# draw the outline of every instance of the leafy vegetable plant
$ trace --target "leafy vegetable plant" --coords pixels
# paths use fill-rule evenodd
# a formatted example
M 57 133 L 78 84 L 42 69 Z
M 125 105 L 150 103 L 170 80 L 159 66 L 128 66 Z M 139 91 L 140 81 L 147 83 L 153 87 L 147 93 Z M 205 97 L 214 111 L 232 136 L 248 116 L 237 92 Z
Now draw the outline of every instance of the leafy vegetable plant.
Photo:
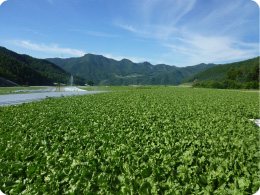
M 246 93 L 235 91 L 225 91 L 209 89 L 200 89 L 169 87 L 160 87 L 147 89 L 54 99 L 52 98 L 44 101 L 0 108 L 0 189 L 7 194 L 252 194 L 259 189 L 259 128 L 248 118 L 259 118 L 258 93 Z

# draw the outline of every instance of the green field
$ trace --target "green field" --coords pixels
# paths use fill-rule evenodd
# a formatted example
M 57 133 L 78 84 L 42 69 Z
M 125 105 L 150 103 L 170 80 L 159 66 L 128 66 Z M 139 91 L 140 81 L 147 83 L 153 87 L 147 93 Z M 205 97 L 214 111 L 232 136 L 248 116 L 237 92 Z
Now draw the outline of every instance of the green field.
M 78 96 L 62 98 L 49 98 L 44 101 L 0 108 L 0 182 L 1 190 L 7 194 L 203 194 L 252 194 L 259 189 L 259 127 L 247 119 L 259 118 L 259 93 L 249 93 L 234 91 L 169 87 L 148 87 L 137 90 L 129 90 L 83 96 Z
M 137 86 L 78 86 L 78 88 L 83 89 L 89 91 L 126 91 L 131 90 L 148 89 L 154 89 L 159 87 L 161 86 L 139 86 L 135 85 Z

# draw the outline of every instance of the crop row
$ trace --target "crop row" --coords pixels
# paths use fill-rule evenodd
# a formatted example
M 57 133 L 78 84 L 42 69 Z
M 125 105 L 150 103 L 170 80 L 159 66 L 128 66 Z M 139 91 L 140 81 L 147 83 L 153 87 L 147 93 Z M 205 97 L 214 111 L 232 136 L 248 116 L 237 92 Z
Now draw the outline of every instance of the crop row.
M 251 194 L 257 191 L 259 186 L 259 128 L 248 118 L 259 118 L 259 112 L 258 94 L 207 89 L 178 88 L 174 87 L 163 87 L 147 89 L 54 99 L 50 98 L 44 101 L 0 108 L 0 182 L 1 190 L 7 194 L 137 194 Z

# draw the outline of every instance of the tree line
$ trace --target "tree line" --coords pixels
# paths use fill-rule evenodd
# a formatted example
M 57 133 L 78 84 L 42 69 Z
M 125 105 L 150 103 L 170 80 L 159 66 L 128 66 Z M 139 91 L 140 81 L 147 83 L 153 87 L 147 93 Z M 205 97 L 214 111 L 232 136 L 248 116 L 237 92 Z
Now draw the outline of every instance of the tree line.
M 193 87 L 211 88 L 226 89 L 259 89 L 259 61 L 256 61 L 250 69 L 248 69 L 245 67 L 239 67 L 237 68 L 233 67 L 229 70 L 226 72 L 225 79 L 224 81 L 214 81 L 214 80 L 198 82 L 195 79 L 194 82 Z

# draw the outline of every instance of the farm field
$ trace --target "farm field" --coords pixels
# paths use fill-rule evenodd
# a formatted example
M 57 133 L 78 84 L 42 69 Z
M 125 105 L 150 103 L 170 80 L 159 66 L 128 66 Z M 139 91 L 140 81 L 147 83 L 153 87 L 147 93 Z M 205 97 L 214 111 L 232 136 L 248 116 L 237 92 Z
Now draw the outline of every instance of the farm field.
M 83 89 L 89 91 L 126 91 L 131 90 L 148 89 L 154 89 L 162 86 L 78 86 L 78 88 Z
M 235 91 L 170 87 L 145 87 L 138 90 L 129 90 L 83 96 L 55 98 L 49 98 L 44 101 L 0 108 L 0 181 L 1 191 L 7 194 L 204 194 L 253 194 L 259 189 L 259 127 L 249 120 L 259 118 L 259 93 L 243 93 Z

